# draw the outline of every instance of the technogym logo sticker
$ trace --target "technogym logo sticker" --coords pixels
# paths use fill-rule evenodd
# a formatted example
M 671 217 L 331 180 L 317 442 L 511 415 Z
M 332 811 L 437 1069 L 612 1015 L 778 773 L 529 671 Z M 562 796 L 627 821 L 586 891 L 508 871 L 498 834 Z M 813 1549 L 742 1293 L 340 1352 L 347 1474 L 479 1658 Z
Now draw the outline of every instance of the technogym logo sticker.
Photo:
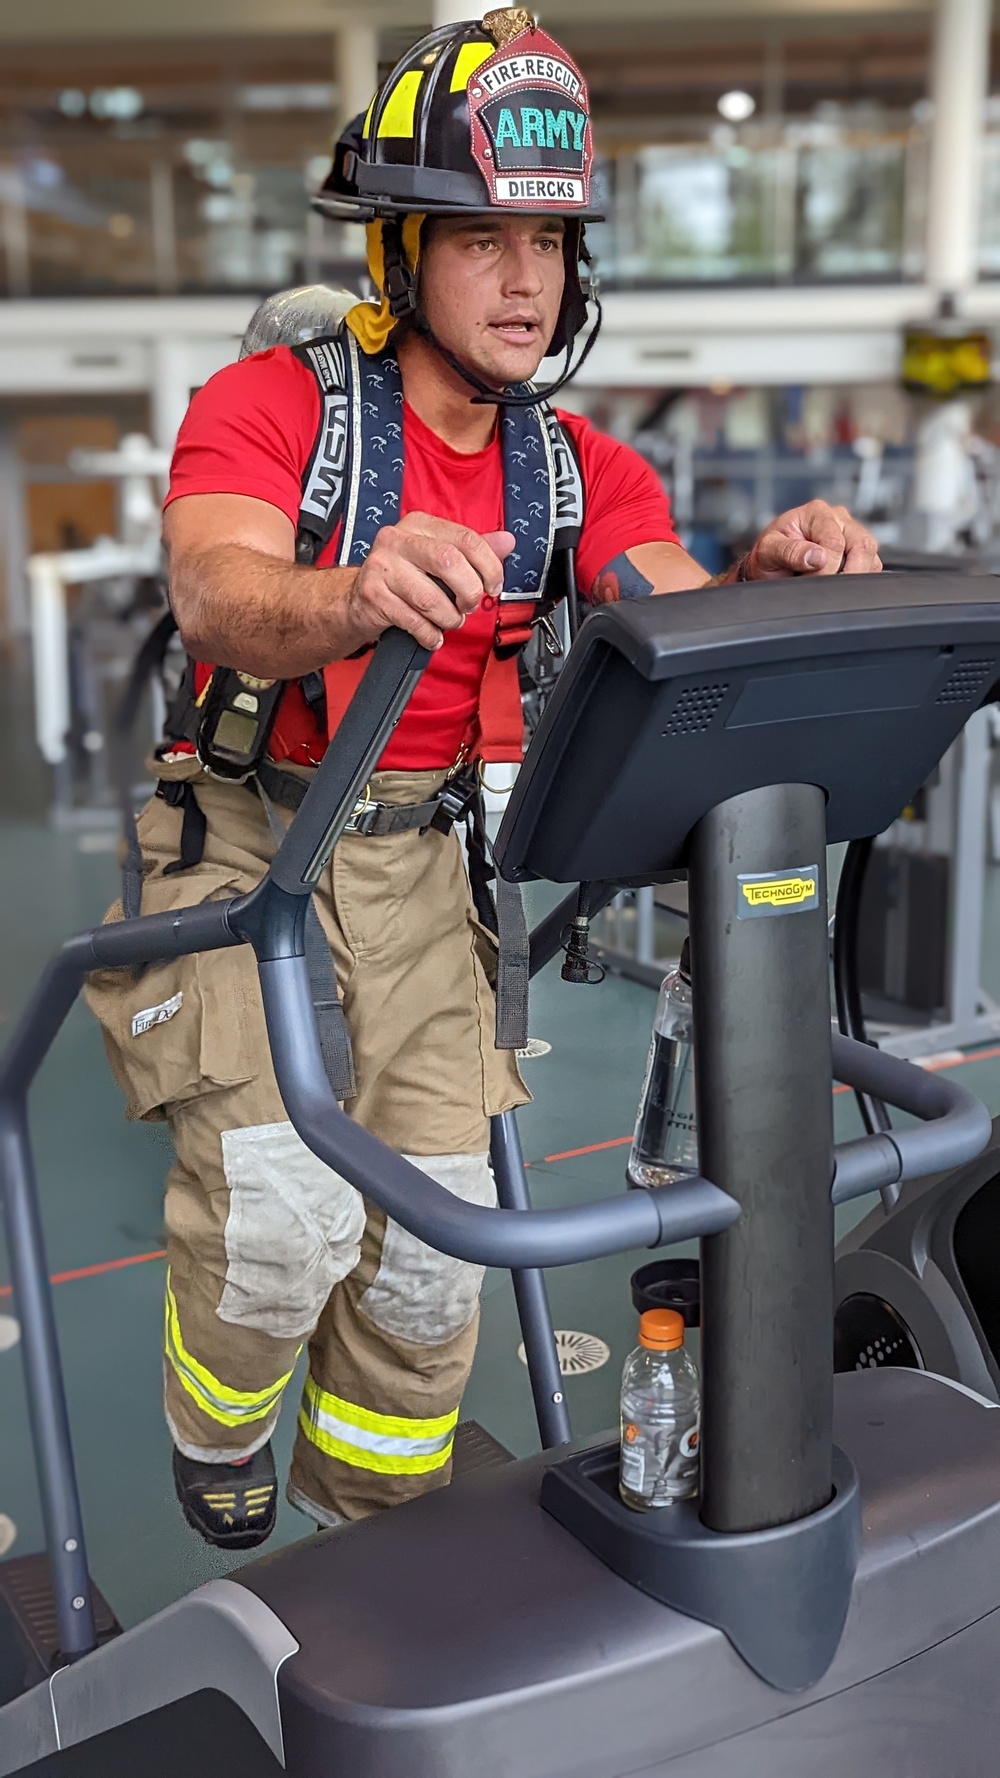
M 813 909 L 819 907 L 819 866 L 810 866 L 777 872 L 737 875 L 737 915 L 739 919 L 761 918 Z
M 584 206 L 589 200 L 589 182 L 593 153 L 587 92 L 582 75 L 543 31 L 529 29 L 474 71 L 467 86 L 473 156 L 487 183 L 493 202 L 553 209 Z

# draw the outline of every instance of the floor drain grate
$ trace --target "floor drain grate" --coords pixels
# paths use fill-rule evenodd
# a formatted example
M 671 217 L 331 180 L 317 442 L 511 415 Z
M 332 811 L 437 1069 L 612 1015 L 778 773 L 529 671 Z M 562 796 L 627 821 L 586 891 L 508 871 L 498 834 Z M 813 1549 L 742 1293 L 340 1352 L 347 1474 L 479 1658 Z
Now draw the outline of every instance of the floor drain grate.
M 555 1330 L 555 1336 L 560 1372 L 562 1376 L 582 1375 L 602 1368 L 610 1358 L 610 1349 L 606 1342 L 593 1334 L 572 1330 Z M 518 1348 L 518 1357 L 523 1364 L 528 1363 L 523 1342 Z

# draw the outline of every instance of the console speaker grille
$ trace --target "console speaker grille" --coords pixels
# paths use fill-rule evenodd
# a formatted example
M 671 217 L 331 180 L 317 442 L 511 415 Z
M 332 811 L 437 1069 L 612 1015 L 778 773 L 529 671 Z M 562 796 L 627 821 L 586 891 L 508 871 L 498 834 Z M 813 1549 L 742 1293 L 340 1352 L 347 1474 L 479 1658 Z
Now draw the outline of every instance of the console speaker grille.
M 972 660 L 957 666 L 935 700 L 938 705 L 971 703 L 978 697 L 994 668 L 993 660 Z
M 702 732 L 711 724 L 729 688 L 728 682 L 687 687 L 682 691 L 663 732 L 668 736 L 677 736 Z

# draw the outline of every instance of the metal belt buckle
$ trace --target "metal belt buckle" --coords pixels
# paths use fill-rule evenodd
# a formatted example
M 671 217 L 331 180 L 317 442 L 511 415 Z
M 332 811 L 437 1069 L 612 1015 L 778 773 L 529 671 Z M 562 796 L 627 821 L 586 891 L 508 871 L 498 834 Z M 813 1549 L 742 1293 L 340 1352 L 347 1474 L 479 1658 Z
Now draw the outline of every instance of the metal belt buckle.
M 372 798 L 370 782 L 365 788 L 363 795 L 357 802 L 343 830 L 344 833 L 367 835 L 371 833 L 381 806 Z
M 438 804 L 437 808 L 430 820 L 420 832 L 426 832 L 428 827 L 446 833 L 465 816 L 478 790 L 478 778 L 475 771 L 470 775 L 467 768 L 460 763 L 447 778 L 433 800 Z

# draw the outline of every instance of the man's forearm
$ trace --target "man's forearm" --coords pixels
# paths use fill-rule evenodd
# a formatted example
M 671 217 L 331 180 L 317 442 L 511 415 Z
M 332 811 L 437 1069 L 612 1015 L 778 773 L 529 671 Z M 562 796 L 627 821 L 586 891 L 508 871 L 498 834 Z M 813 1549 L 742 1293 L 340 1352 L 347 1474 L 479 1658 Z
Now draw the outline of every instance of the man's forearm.
M 242 545 L 229 544 L 171 561 L 171 597 L 181 636 L 189 654 L 214 664 L 230 666 L 264 679 L 293 679 L 356 651 L 362 640 L 349 621 L 347 600 L 358 571 L 354 568 L 317 569 L 289 563 Z

